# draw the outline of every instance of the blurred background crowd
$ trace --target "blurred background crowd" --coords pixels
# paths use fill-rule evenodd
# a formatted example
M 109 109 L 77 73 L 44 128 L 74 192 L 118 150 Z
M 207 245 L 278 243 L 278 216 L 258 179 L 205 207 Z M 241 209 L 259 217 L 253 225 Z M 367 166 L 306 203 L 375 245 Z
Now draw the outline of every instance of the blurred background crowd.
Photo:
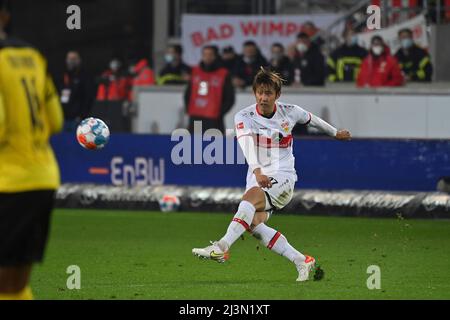
M 382 8 L 382 28 L 402 22 L 421 14 L 425 15 L 428 28 L 432 25 L 446 25 L 450 20 L 450 0 L 342 0 L 334 2 L 314 0 L 302 1 L 268 1 L 172 0 L 162 3 L 155 1 L 135 1 L 131 4 L 111 4 L 105 1 L 79 1 L 84 23 L 81 30 L 57 30 L 43 19 L 40 26 L 43 35 L 54 33 L 55 41 L 31 31 L 35 26 L 27 25 L 26 21 L 36 3 L 28 0 L 13 4 L 13 16 L 21 23 L 12 24 L 12 31 L 36 45 L 49 59 L 49 66 L 59 90 L 65 114 L 67 131 L 72 131 L 80 120 L 90 114 L 95 105 L 121 101 L 123 108 L 131 112 L 136 87 L 183 86 L 185 110 L 192 120 L 197 118 L 189 113 L 190 103 L 200 91 L 193 79 L 201 75 L 223 73 L 219 119 L 234 105 L 236 91 L 249 90 L 254 76 L 261 66 L 269 68 L 279 73 L 285 80 L 285 86 L 294 88 L 313 87 L 325 87 L 329 85 L 343 83 L 357 88 L 400 87 L 416 82 L 426 85 L 432 83 L 437 69 L 428 49 L 415 42 L 415 30 L 407 27 L 397 31 L 395 42 L 399 45 L 394 48 L 381 36 L 372 36 L 366 44 L 358 40 L 358 36 L 367 32 L 367 6 L 376 4 Z M 211 42 L 202 44 L 200 59 L 194 63 L 188 63 L 183 60 L 186 49 L 182 44 L 181 34 L 183 14 L 260 15 L 310 14 L 342 11 L 341 30 L 330 35 L 330 30 L 318 27 L 313 21 L 302 22 L 300 31 L 292 35 L 291 43 L 270 42 L 270 51 L 262 52 L 260 43 L 251 37 L 246 38 L 240 46 L 226 44 L 219 46 Z M 67 16 L 58 12 L 70 4 L 66 1 L 47 7 L 48 16 L 64 25 Z M 210 126 L 222 129 L 223 125 L 220 119 Z M 106 19 L 95 19 L 99 13 Z

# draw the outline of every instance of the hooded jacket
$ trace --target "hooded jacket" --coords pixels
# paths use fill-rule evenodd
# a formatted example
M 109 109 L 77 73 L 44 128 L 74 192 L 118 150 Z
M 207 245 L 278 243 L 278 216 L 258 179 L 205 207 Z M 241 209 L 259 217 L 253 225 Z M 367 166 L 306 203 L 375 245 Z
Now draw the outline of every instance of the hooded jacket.
M 389 48 L 385 44 L 383 53 L 379 56 L 374 56 L 372 52 L 363 60 L 360 71 L 357 78 L 357 86 L 360 87 L 368 86 L 372 87 L 391 86 L 401 86 L 404 82 L 404 78 L 397 59 L 390 54 Z

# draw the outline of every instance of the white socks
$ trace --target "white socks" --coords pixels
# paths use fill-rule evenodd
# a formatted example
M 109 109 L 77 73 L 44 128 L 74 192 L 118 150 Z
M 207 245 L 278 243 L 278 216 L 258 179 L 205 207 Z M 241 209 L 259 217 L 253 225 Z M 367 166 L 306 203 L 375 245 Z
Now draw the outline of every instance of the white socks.
M 242 200 L 239 205 L 238 210 L 229 226 L 225 235 L 219 241 L 219 246 L 223 251 L 227 251 L 231 246 L 245 231 L 249 229 L 255 213 L 255 208 L 249 201 Z
M 262 222 L 253 229 L 253 234 L 256 238 L 260 239 L 261 243 L 269 249 L 285 257 L 296 264 L 303 262 L 306 258 L 303 254 L 298 251 L 288 243 L 287 239 L 279 232 L 274 229 L 269 227 Z
M 255 227 L 252 232 L 256 238 L 260 239 L 261 243 L 269 249 L 285 257 L 289 260 L 297 265 L 305 260 L 306 257 L 289 244 L 285 236 L 284 236 L 279 232 L 274 229 L 269 227 L 263 223 L 261 223 Z M 255 213 L 255 207 L 250 202 L 243 200 L 239 205 L 238 210 L 229 226 L 225 235 L 219 240 L 218 245 L 224 252 L 229 250 L 233 243 L 247 230 L 249 230 L 251 224 Z

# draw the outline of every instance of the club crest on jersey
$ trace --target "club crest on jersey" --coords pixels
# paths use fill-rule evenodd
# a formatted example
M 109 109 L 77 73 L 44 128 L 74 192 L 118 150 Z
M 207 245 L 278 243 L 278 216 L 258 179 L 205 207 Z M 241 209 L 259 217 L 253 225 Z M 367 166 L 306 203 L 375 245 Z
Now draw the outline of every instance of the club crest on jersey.
M 236 127 L 238 128 L 236 129 L 244 129 L 244 124 L 245 123 L 242 122 L 238 123 Z
M 284 132 L 288 133 L 289 131 L 289 122 L 287 121 L 285 121 L 281 123 L 281 126 L 284 131 Z

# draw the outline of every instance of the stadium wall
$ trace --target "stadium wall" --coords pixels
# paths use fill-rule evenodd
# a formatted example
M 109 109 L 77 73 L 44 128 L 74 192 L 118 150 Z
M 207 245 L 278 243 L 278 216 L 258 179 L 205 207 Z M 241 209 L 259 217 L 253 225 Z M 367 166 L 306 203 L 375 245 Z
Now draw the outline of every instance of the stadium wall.
M 209 141 L 202 141 L 200 136 L 195 137 L 197 144 L 190 138 L 185 140 L 181 136 L 172 140 L 170 135 L 145 135 L 117 134 L 113 132 L 109 143 L 104 150 L 88 151 L 79 146 L 74 135 L 66 133 L 53 137 L 52 143 L 61 168 L 62 183 L 89 183 L 118 186 L 147 186 L 164 185 L 214 187 L 218 188 L 229 187 L 244 188 L 247 167 L 234 138 L 230 137 Z M 326 138 L 294 139 L 294 152 L 299 179 L 296 185 L 298 189 L 345 190 L 422 191 L 434 191 L 440 178 L 450 175 L 450 140 L 416 140 L 356 139 L 345 143 Z M 185 164 L 175 165 L 171 157 L 178 154 L 184 155 Z M 180 147 L 182 143 L 187 143 L 187 148 L 181 153 L 172 151 Z M 210 152 L 213 146 L 217 147 L 214 152 Z M 208 165 L 208 160 L 215 163 Z

